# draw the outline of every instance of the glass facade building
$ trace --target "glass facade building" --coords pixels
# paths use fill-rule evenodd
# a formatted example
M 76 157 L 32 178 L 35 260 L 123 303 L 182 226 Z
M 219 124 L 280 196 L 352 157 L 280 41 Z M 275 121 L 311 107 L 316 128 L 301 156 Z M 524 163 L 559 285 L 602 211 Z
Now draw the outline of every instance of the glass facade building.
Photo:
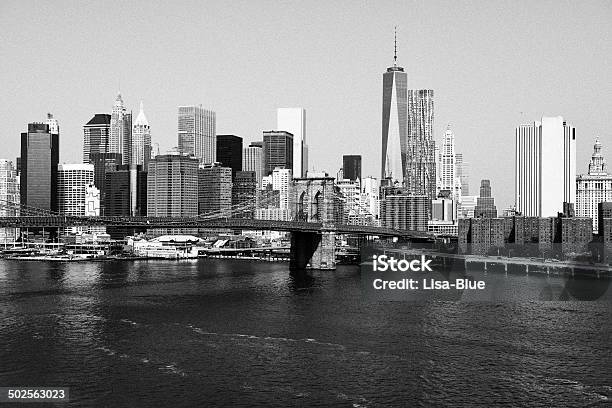
M 29 123 L 27 132 L 21 134 L 21 151 L 20 196 L 21 204 L 38 209 L 54 211 L 58 211 L 57 188 L 57 179 L 59 159 L 59 133 L 51 133 L 48 124 L 36 123 Z
M 216 159 L 216 112 L 202 108 L 202 105 L 193 105 L 189 106 L 178 106 L 178 147 L 180 152 L 198 158 L 199 162 L 205 164 L 215 163 Z
M 276 168 L 293 169 L 293 136 L 291 133 L 284 131 L 263 131 L 263 141 L 265 168 L 265 175 L 270 175 Z

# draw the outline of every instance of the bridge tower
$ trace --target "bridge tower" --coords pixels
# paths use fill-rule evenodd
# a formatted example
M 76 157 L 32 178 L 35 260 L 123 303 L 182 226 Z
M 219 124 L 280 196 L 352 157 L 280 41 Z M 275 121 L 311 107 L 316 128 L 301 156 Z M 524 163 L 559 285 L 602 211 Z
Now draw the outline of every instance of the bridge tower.
M 293 181 L 293 193 L 292 202 L 295 203 L 292 213 L 296 222 L 321 223 L 321 232 L 292 232 L 291 239 L 290 269 L 325 269 L 332 270 L 336 269 L 335 246 L 335 239 L 336 231 L 335 224 L 341 220 L 342 213 L 339 200 L 337 196 L 337 188 L 332 177 L 320 177 L 316 178 L 298 178 Z

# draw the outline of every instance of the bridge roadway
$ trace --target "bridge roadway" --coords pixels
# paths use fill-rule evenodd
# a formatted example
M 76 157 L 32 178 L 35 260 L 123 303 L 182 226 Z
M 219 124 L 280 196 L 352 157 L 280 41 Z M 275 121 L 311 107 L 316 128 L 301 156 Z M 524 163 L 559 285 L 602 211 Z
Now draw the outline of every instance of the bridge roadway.
M 266 230 L 290 232 L 307 232 L 316 233 L 327 231 L 342 234 L 352 234 L 429 240 L 433 239 L 433 235 L 422 231 L 397 230 L 380 227 L 312 222 L 263 220 L 257 219 L 235 218 L 178 217 L 109 217 L 61 216 L 52 215 L 44 216 L 0 217 L 0 228 L 60 228 L 78 226 L 107 226 L 144 229 L 165 228 L 194 228 L 217 229 L 225 228 L 251 230 Z

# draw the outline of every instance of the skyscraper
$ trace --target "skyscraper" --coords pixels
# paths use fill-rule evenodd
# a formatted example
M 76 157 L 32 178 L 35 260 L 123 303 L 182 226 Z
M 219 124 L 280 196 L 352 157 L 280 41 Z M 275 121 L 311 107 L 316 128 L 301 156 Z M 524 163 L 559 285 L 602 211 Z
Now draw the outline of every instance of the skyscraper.
M 59 157 L 59 134 L 51 132 L 48 124 L 36 123 L 29 123 L 27 133 L 21 133 L 21 163 L 20 186 L 20 196 L 21 204 L 43 210 L 57 211 L 57 177 Z
M 515 190 L 516 210 L 523 216 L 553 217 L 563 210 L 563 202 L 575 203 L 576 193 L 576 142 L 575 129 L 564 121 L 562 117 L 543 117 L 541 122 L 522 125 L 516 128 L 515 175 Z
M 591 160 L 588 167 L 588 174 L 582 174 L 577 176 L 576 181 L 577 188 L 576 201 L 576 216 L 581 217 L 588 217 L 592 219 L 593 223 L 593 231 L 598 233 L 600 224 L 598 212 L 598 205 L 603 202 L 612 202 L 612 174 L 608 173 L 605 160 L 601 152 L 602 146 L 598 139 L 596 140 Z
M 494 199 L 491 194 L 490 180 L 486 180 L 481 180 L 480 195 L 477 199 L 477 203 L 474 212 L 474 217 L 481 218 L 497 218 L 497 211 L 496 207 L 494 203 Z
M 388 68 L 383 75 L 383 98 L 382 121 L 382 147 L 381 170 L 381 180 L 387 178 L 402 185 L 404 181 L 406 156 L 407 126 L 407 75 L 404 71 L 404 68 L 397 65 L 397 41 L 395 41 L 395 49 L 393 66 Z
M 58 199 L 58 212 L 63 215 L 80 216 L 85 216 L 86 212 L 86 202 L 85 204 L 87 186 L 92 184 L 94 179 L 94 168 L 93 164 L 64 164 L 58 164 L 58 179 L 57 183 Z
M 462 196 L 469 196 L 469 162 L 465 161 L 462 153 L 456 153 L 455 156 L 456 160 L 456 164 L 457 176 L 459 178 L 461 186 L 461 192 Z
M 344 178 L 348 179 L 352 181 L 361 180 L 362 176 L 361 169 L 362 159 L 361 155 L 343 155 L 343 172 Z
M 380 206 L 380 200 L 379 196 L 380 190 L 380 181 L 376 178 L 369 176 L 363 178 L 361 184 L 361 202 L 363 203 L 365 211 L 371 216 L 369 225 L 377 226 L 379 224 Z
M 103 154 L 109 152 L 109 143 L 110 129 L 111 115 L 107 114 L 95 114 L 93 118 L 86 123 L 83 128 L 84 135 L 83 144 L 83 163 L 92 163 L 92 155 L 97 154 Z
M 144 113 L 143 104 L 141 100 L 139 113 L 133 124 L 132 129 L 131 145 L 130 152 L 131 156 L 130 163 L 132 165 L 140 165 L 147 169 L 149 161 L 151 157 L 151 135 L 149 123 Z
M 285 131 L 264 131 L 263 134 L 264 159 L 265 163 L 265 175 L 270 175 L 275 168 L 280 168 L 293 169 L 293 135 Z
M 126 165 L 119 165 L 114 169 L 106 172 L 105 177 L 105 202 L 104 215 L 109 216 L 143 216 L 147 215 L 147 172 L 143 171 L 142 166 Z
M 198 168 L 199 160 L 188 155 L 176 153 L 155 156 L 149 164 L 147 182 L 147 216 L 182 217 L 198 216 Z
M 19 177 L 12 161 L 4 159 L 0 159 L 0 217 L 15 216 L 20 216 L 19 206 L 20 202 L 19 193 Z M 0 243 L 14 242 L 18 235 L 18 230 L 14 228 L 0 228 Z
M 277 108 L 277 130 L 281 131 L 285 131 L 293 135 L 293 177 L 298 178 L 306 176 L 306 172 L 308 168 L 307 148 L 306 139 L 306 113 L 304 108 Z
M 254 218 L 257 193 L 257 186 L 256 171 L 239 171 L 236 172 L 232 186 L 232 206 L 240 206 L 240 212 L 232 215 L 237 218 Z
M 252 143 L 247 147 L 243 148 L 243 154 L 242 167 L 243 171 L 252 171 L 256 173 L 257 188 L 260 189 L 262 188 L 262 178 L 265 171 L 263 155 L 263 143 L 262 142 L 258 143 Z
M 216 162 L 216 112 L 202 108 L 202 105 L 192 105 L 190 106 L 178 106 L 178 147 L 180 152 L 196 157 L 200 163 L 209 164 Z
M 113 153 L 120 153 L 122 156 L 122 164 L 129 164 L 131 157 L 131 144 L 132 122 L 131 114 L 126 111 L 121 94 L 118 92 L 111 114 L 109 141 L 109 148 L 108 152 Z
M 272 184 L 273 190 L 276 190 L 280 192 L 280 200 L 279 204 L 280 212 L 280 220 L 290 220 L 291 212 L 291 201 L 292 175 L 292 170 L 290 166 L 286 168 L 275 168 L 272 173 Z
M 436 182 L 435 143 L 433 139 L 434 99 L 433 90 L 407 90 L 407 117 L 406 164 L 404 184 L 409 194 L 420 195 L 426 195 L 432 200 L 436 198 Z
M 214 213 L 226 217 L 231 217 L 232 197 L 232 170 L 230 167 L 222 166 L 217 163 L 206 165 L 198 169 L 198 214 L 202 215 Z
M 237 171 L 242 171 L 242 145 L 243 141 L 241 137 L 234 135 L 217 135 L 216 146 L 216 161 L 218 162 L 223 166 L 232 168 L 232 179 L 234 178 Z
M 94 184 L 100 191 L 100 202 L 101 214 L 107 215 L 105 211 L 106 185 L 106 174 L 111 171 L 115 171 L 122 161 L 122 155 L 119 153 L 92 153 L 89 158 L 89 162 L 94 165 Z M 112 188 L 118 188 L 117 186 Z
M 450 192 L 451 198 L 457 202 L 462 194 L 460 178 L 457 175 L 457 166 L 455 150 L 455 139 L 454 134 L 448 124 L 445 134 L 440 155 L 440 170 L 441 174 L 439 175 L 440 183 L 440 190 L 446 190 Z

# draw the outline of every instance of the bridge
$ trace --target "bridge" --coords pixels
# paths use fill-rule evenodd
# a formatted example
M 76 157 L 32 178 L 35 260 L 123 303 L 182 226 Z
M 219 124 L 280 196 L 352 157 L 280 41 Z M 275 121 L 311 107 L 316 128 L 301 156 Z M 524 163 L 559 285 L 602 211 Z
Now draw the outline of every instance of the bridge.
M 127 216 L 84 216 L 64 215 L 20 205 L 19 215 L 0 217 L 0 228 L 38 229 L 43 228 L 91 227 L 95 226 L 118 227 L 138 230 L 159 229 L 222 229 L 245 230 L 265 230 L 287 232 L 291 234 L 290 267 L 294 269 L 336 269 L 335 239 L 337 234 L 348 234 L 362 236 L 395 237 L 407 240 L 431 240 L 433 235 L 419 231 L 397 230 L 377 226 L 348 224 L 342 217 L 343 196 L 339 194 L 332 177 L 295 179 L 291 191 L 295 195 L 294 206 L 290 220 L 273 220 L 236 217 L 252 211 L 263 203 L 246 202 L 236 205 L 231 208 L 191 217 Z M 0 204 L 0 210 L 11 206 L 6 202 Z

